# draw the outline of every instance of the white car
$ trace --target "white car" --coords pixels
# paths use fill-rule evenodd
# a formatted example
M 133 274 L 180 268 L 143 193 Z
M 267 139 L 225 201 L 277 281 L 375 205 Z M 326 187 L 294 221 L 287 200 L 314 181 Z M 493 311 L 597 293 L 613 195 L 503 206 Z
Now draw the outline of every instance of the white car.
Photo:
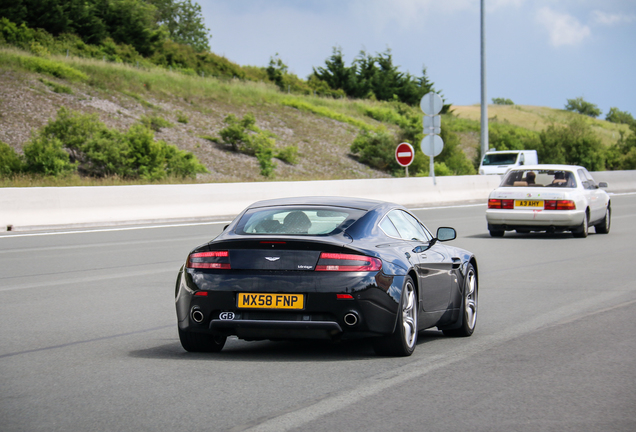
M 610 197 L 602 188 L 607 188 L 607 183 L 603 182 L 597 184 L 587 170 L 580 165 L 527 165 L 512 169 L 505 174 L 499 187 L 490 193 L 486 217 L 491 237 L 503 237 L 506 230 L 515 230 L 519 233 L 527 233 L 533 231 L 545 231 L 550 232 L 571 231 L 575 237 L 587 237 L 589 225 L 594 226 L 596 233 L 606 234 L 610 231 L 611 217 Z

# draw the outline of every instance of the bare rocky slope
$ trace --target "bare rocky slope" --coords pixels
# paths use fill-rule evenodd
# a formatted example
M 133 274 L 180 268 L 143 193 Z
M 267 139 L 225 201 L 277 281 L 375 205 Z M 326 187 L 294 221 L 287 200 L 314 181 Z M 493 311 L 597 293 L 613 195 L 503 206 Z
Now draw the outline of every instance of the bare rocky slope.
M 33 132 L 45 125 L 62 106 L 84 113 L 96 113 L 102 121 L 110 127 L 125 130 L 145 115 L 159 116 L 173 124 L 156 132 L 156 138 L 195 154 L 211 173 L 199 175 L 197 182 L 240 182 L 263 181 L 256 158 L 231 151 L 227 146 L 201 137 L 216 137 L 224 125 L 223 120 L 229 114 L 241 116 L 248 112 L 254 113 L 258 128 L 276 133 L 276 147 L 298 146 L 298 163 L 293 165 L 277 160 L 276 181 L 297 180 L 376 178 L 390 176 L 358 162 L 350 155 L 349 148 L 359 130 L 353 126 L 281 105 L 242 106 L 221 101 L 192 98 L 187 100 L 177 95 L 148 91 L 142 96 L 117 92 L 82 83 L 71 83 L 34 73 L 0 67 L 0 139 L 20 152 Z M 52 90 L 51 81 L 70 88 L 72 93 L 58 93 Z M 179 117 L 187 119 L 187 123 L 179 122 Z

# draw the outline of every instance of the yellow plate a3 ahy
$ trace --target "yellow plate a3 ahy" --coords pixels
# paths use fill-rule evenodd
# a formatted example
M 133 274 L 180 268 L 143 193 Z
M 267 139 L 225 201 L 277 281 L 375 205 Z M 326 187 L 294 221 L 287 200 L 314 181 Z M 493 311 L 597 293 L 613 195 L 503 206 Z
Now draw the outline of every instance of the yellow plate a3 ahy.
M 515 208 L 543 208 L 544 204 L 543 200 L 515 200 Z

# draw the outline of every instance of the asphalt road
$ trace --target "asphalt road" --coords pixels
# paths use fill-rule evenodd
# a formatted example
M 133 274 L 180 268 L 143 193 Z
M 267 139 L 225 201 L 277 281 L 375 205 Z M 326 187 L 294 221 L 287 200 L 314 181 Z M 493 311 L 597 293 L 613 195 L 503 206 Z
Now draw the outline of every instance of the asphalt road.
M 460 237 L 451 243 L 476 252 L 479 261 L 480 293 L 477 329 L 472 338 L 446 338 L 437 330 L 422 331 L 415 354 L 407 358 L 376 357 L 368 342 L 327 343 L 249 342 L 230 339 L 221 354 L 194 354 L 183 351 L 178 340 L 174 304 L 174 286 L 177 270 L 191 248 L 214 237 L 225 223 L 48 233 L 0 234 L 0 431 L 359 431 L 632 431 L 636 430 L 636 284 L 633 265 L 636 254 L 636 194 L 612 196 L 613 214 L 611 234 L 577 239 L 568 234 L 509 234 L 497 240 L 487 234 L 483 205 L 414 211 L 433 231 L 439 226 L 455 226 Z

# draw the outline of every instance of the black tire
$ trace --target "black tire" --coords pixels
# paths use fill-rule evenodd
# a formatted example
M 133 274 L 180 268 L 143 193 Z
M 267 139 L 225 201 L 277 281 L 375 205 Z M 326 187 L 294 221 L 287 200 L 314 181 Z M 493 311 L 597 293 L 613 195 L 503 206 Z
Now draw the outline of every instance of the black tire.
M 460 314 L 461 325 L 457 328 L 453 329 L 443 330 L 444 335 L 454 337 L 467 337 L 472 335 L 476 327 L 478 306 L 478 276 L 472 264 L 468 264 L 466 271 L 466 276 L 464 281 L 464 285 L 462 307 Z
M 504 237 L 505 232 L 504 230 L 500 230 L 490 229 L 489 232 L 491 237 L 495 237 L 497 238 Z
M 577 238 L 585 238 L 588 236 L 589 226 L 589 216 L 586 211 L 586 214 L 582 223 L 578 228 L 572 231 L 573 236 Z
M 608 234 L 610 230 L 611 224 L 611 208 L 608 204 L 608 206 L 606 209 L 605 217 L 603 219 L 599 224 L 594 225 L 596 234 Z
M 373 339 L 373 344 L 374 350 L 378 355 L 395 356 L 410 356 L 414 351 L 417 343 L 418 323 L 418 303 L 416 289 L 412 279 L 408 275 L 405 280 L 398 312 L 396 327 L 392 335 Z
M 220 352 L 224 346 L 227 338 L 222 336 L 218 336 L 202 333 L 189 332 L 179 328 L 178 331 L 181 344 L 184 349 L 189 352 Z

